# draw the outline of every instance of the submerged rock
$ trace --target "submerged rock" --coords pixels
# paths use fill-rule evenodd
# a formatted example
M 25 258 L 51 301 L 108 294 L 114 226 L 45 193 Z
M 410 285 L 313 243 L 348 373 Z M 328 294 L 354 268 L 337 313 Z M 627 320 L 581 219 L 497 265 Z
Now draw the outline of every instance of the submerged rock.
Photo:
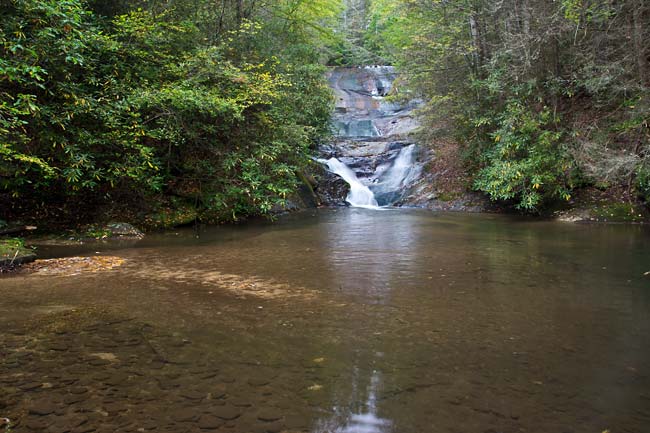
M 220 427 L 224 424 L 223 420 L 212 415 L 204 414 L 199 420 L 198 424 L 199 428 L 208 430 L 221 428 Z
M 110 270 L 121 266 L 126 262 L 123 258 L 112 256 L 93 256 L 89 257 L 74 257 L 37 260 L 24 266 L 21 272 L 39 275 L 77 275 L 83 273 L 92 273 Z
M 221 419 L 226 421 L 233 420 L 239 418 L 242 414 L 242 409 L 232 406 L 222 406 L 220 407 L 216 407 L 213 411 L 213 415 Z
M 49 400 L 35 400 L 29 407 L 29 412 L 30 414 L 42 416 L 51 414 L 56 410 L 57 406 L 55 403 Z

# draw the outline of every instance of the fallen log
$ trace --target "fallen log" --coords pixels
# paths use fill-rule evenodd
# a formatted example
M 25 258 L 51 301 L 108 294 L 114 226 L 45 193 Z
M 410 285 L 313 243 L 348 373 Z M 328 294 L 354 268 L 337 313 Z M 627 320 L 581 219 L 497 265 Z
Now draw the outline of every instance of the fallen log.
M 0 229 L 0 236 L 19 233 L 27 231 L 33 231 L 37 229 L 37 227 L 35 226 L 18 226 L 20 227 L 15 227 L 4 229 Z

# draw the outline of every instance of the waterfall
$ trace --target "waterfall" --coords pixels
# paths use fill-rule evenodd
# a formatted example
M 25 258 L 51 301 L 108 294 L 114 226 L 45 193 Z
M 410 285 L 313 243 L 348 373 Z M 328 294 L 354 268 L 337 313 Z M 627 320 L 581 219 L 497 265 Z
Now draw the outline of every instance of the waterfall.
M 390 66 L 366 66 L 365 69 L 372 72 L 375 77 L 374 89 L 370 89 L 373 96 L 384 97 L 388 95 L 393 86 L 393 82 L 395 77 L 395 68 Z
M 417 161 L 421 155 L 410 136 L 417 126 L 414 110 L 417 104 L 402 105 L 386 97 L 391 94 L 396 75 L 395 68 L 388 66 L 367 66 L 362 68 L 334 68 L 329 72 L 328 79 L 336 97 L 336 109 L 333 116 L 332 129 L 336 138 L 332 145 L 323 145 L 321 155 L 328 155 L 319 161 L 327 166 L 329 171 L 344 179 L 350 186 L 351 190 L 345 200 L 353 206 L 375 208 L 404 204 L 407 198 L 411 197 L 421 175 L 423 164 Z M 340 189 L 327 189 L 336 183 L 325 183 L 325 187 L 318 192 L 332 202 L 341 205 Z M 340 161 L 353 161 L 354 171 Z
M 377 181 L 370 188 L 375 195 L 378 201 L 384 204 L 389 204 L 393 203 L 401 198 L 404 188 L 413 182 L 420 175 L 421 167 L 415 163 L 416 157 L 416 145 L 412 144 L 402 148 L 396 158 L 388 168 L 382 173 L 377 176 Z
M 378 208 L 378 203 L 373 193 L 368 187 L 361 183 L 354 172 L 347 166 L 336 158 L 330 158 L 329 160 L 319 159 L 318 161 L 328 166 L 329 171 L 343 178 L 350 186 L 350 191 L 346 199 L 349 204 L 354 207 Z

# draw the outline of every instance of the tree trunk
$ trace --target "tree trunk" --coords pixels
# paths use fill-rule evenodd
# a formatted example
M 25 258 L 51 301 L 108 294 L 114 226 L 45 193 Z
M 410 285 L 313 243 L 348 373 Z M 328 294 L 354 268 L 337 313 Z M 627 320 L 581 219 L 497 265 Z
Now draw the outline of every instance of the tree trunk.
M 474 48 L 474 66 L 477 74 L 482 66 L 483 66 L 485 58 L 485 51 L 481 33 L 479 23 L 475 14 L 471 14 L 469 18 L 470 31 L 472 39 L 472 43 Z
M 647 16 L 645 8 L 645 0 L 637 0 L 633 12 L 633 37 L 635 54 L 640 82 L 644 85 L 650 85 L 650 68 L 649 61 L 650 51 L 648 46 L 648 42 L 645 36 L 646 26 L 643 19 Z
M 236 23 L 238 27 L 240 26 L 243 20 L 243 0 L 236 0 Z

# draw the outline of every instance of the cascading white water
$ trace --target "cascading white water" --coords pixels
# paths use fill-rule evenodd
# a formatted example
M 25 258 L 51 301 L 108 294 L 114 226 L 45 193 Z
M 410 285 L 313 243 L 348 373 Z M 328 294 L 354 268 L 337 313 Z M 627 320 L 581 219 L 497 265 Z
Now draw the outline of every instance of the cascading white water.
M 415 163 L 416 157 L 416 145 L 412 144 L 401 149 L 397 157 L 392 163 L 388 169 L 377 177 L 378 181 L 370 187 L 377 199 L 383 203 L 389 204 L 399 198 L 403 191 L 403 188 L 407 186 L 420 175 L 421 167 Z
M 350 186 L 350 191 L 346 199 L 349 204 L 354 207 L 374 208 L 378 208 L 378 203 L 372 191 L 365 185 L 361 183 L 354 172 L 347 166 L 336 158 L 330 158 L 329 160 L 319 159 L 318 161 L 328 166 L 329 171 L 343 178 Z
M 356 207 L 367 207 L 376 209 L 385 206 L 404 204 L 404 198 L 409 196 L 422 170 L 422 165 L 416 161 L 418 154 L 416 146 L 407 141 L 416 123 L 412 117 L 412 107 L 407 107 L 386 100 L 391 91 L 396 75 L 395 68 L 388 66 L 367 66 L 363 69 L 355 68 L 335 68 L 328 77 L 335 92 L 337 104 L 333 119 L 333 127 L 337 140 L 332 147 L 327 146 L 326 154 L 352 158 L 359 169 L 361 179 L 357 177 L 356 173 L 336 158 L 318 161 L 328 166 L 330 172 L 342 177 L 352 188 L 345 201 Z M 367 177 L 369 173 L 374 173 L 371 177 Z M 326 195 L 329 190 L 323 189 Z M 336 202 L 340 203 L 340 196 Z

